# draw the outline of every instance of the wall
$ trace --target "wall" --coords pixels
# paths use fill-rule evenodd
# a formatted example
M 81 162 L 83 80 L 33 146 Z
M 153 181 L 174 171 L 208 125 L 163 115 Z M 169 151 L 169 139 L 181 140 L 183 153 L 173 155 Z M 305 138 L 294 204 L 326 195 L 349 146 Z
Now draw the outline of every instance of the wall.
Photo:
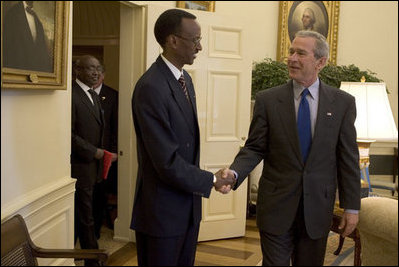
M 376 73 L 378 77 L 384 80 L 390 93 L 389 98 L 396 125 L 398 125 L 398 26 L 398 2 L 394 1 L 363 1 L 359 2 L 349 1 L 341 1 L 340 22 L 338 36 L 337 64 L 347 65 L 353 63 L 363 70 L 368 69 Z
M 39 245 L 44 243 L 64 248 L 73 246 L 73 215 L 74 211 L 73 200 L 75 180 L 70 178 L 70 163 L 69 159 L 71 144 L 71 86 L 69 82 L 66 90 L 10 90 L 5 88 L 1 88 L 1 217 L 2 221 L 19 212 L 25 219 L 35 242 Z M 71 44 L 69 41 L 68 52 L 68 62 L 71 62 Z M 68 69 L 67 81 L 71 79 L 70 63 Z

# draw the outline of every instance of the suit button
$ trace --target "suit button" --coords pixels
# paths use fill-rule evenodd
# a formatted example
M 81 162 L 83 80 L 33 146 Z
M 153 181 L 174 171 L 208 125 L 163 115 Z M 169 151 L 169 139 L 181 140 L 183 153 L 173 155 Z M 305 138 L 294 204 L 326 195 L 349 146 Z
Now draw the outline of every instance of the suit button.
M 187 148 L 190 147 L 190 144 L 188 143 L 186 144 Z

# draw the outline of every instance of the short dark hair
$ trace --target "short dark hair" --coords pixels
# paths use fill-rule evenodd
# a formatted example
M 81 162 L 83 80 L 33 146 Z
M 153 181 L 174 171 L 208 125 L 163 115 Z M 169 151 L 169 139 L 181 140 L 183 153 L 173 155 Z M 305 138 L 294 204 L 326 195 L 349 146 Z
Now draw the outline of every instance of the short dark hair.
M 196 16 L 188 12 L 178 9 L 169 9 L 162 13 L 157 20 L 155 24 L 154 30 L 154 34 L 157 41 L 163 48 L 167 37 L 172 34 L 180 33 L 181 27 L 181 23 L 183 18 L 196 19 Z

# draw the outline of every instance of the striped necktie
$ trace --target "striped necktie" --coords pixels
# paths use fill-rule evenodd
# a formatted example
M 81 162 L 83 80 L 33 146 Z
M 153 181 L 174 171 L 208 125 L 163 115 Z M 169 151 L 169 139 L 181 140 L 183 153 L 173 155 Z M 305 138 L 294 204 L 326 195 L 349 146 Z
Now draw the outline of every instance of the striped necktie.
M 179 79 L 180 80 L 178 80 L 181 86 L 186 97 L 189 102 L 190 102 L 188 93 L 184 77 L 184 75 L 182 74 Z

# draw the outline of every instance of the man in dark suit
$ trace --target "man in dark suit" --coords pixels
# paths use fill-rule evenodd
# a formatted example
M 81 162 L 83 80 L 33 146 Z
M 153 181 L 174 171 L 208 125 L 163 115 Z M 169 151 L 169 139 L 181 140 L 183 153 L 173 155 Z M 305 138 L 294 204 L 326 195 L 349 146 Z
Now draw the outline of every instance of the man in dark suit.
M 201 37 L 201 29 L 194 15 L 183 10 L 171 9 L 162 13 L 156 22 L 154 30 L 156 39 L 163 49 L 162 53 L 136 84 L 132 100 L 132 108 L 134 124 L 137 138 L 138 170 L 136 190 L 132 215 L 131 229 L 135 230 L 138 261 L 139 266 L 177 265 L 186 266 L 194 265 L 195 254 L 201 216 L 201 197 L 209 197 L 213 185 L 218 190 L 223 190 L 231 186 L 236 180 L 229 178 L 222 178 L 219 171 L 215 177 L 211 172 L 199 169 L 199 131 L 194 87 L 190 75 L 182 69 L 185 64 L 193 64 L 195 57 L 202 48 L 200 43 Z
M 105 68 L 103 65 L 98 83 L 94 86 L 94 90 L 100 98 L 102 108 L 104 112 L 104 132 L 103 147 L 108 151 L 117 155 L 118 120 L 118 91 L 104 84 Z M 96 184 L 94 190 L 93 213 L 94 211 L 95 233 L 98 240 L 100 237 L 100 232 L 105 214 L 110 227 L 114 222 L 111 222 L 110 214 L 108 214 L 107 203 L 108 196 L 112 196 L 116 200 L 117 190 L 117 164 L 115 160 L 111 166 L 106 179 Z
M 101 71 L 101 66 L 98 60 L 92 56 L 86 55 L 78 59 L 76 63 L 76 79 L 72 84 L 72 121 L 71 176 L 77 179 L 75 197 L 75 241 L 78 236 L 81 248 L 88 249 L 98 249 L 95 233 L 93 215 L 93 189 L 96 183 L 102 181 L 103 158 L 104 154 L 103 144 L 104 124 L 104 119 L 99 98 L 92 88 L 98 81 Z M 85 260 L 85 266 L 97 265 L 97 262 L 90 260 Z
M 257 205 L 257 225 L 260 231 L 263 259 L 263 265 L 272 265 L 289 266 L 291 261 L 293 265 L 323 266 L 327 238 L 331 224 L 337 186 L 339 193 L 340 206 L 345 209 L 340 227 L 343 231 L 342 235 L 346 236 L 354 230 L 358 221 L 358 211 L 360 207 L 360 174 L 358 161 L 359 157 L 354 124 L 356 116 L 355 98 L 341 90 L 328 86 L 318 79 L 318 74 L 327 62 L 329 48 L 324 36 L 316 32 L 308 31 L 299 31 L 296 36 L 289 50 L 288 64 L 289 74 L 292 79 L 286 84 L 258 93 L 255 104 L 254 113 L 249 132 L 249 137 L 244 147 L 240 151 L 230 167 L 229 175 L 233 175 L 233 170 L 238 179 L 235 189 L 240 185 L 250 172 L 260 161 L 264 160 L 263 172 L 259 182 Z
M 46 72 L 53 72 L 53 57 L 49 46 L 48 39 L 44 31 L 42 23 L 33 8 L 33 3 L 36 1 L 17 1 L 17 3 L 6 12 L 4 17 L 3 48 L 4 53 L 3 64 L 4 67 Z

